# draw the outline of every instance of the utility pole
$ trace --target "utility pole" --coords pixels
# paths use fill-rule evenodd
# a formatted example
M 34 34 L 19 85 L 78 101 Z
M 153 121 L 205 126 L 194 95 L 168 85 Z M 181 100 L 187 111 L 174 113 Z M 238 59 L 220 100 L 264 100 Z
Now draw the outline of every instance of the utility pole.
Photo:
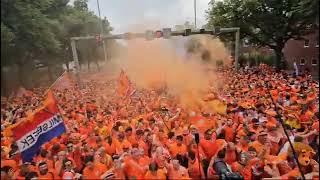
M 99 0 L 97 0 L 97 4 L 99 17 L 100 21 L 100 32 L 101 36 L 103 36 L 103 32 L 104 34 L 103 29 L 101 15 L 100 11 Z M 104 40 L 102 41 L 103 43 L 104 57 L 106 63 L 107 59 L 107 54 L 105 46 L 105 41 Z
M 196 16 L 196 0 L 194 0 L 194 19 L 195 29 L 197 29 Z
M 239 52 L 240 36 L 240 28 L 238 28 L 236 29 L 235 38 L 235 67 L 237 71 L 239 68 Z
M 73 58 L 75 65 L 75 71 L 77 82 L 80 88 L 81 88 L 80 75 L 80 66 L 77 53 L 76 46 L 76 42 L 75 40 L 71 38 L 71 45 Z

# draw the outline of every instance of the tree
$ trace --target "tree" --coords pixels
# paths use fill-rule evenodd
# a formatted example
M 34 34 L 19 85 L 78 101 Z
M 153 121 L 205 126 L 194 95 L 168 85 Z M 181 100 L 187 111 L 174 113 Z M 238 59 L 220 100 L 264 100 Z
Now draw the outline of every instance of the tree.
M 217 2 L 213 1 L 209 4 L 209 8 L 206 13 L 208 22 L 207 27 L 213 28 L 213 26 L 230 27 L 240 27 L 241 37 L 246 37 L 253 43 L 262 46 L 267 46 L 274 50 L 276 57 L 276 64 L 277 68 L 281 68 L 281 63 L 284 62 L 282 51 L 287 41 L 292 38 L 299 39 L 304 35 L 311 32 L 307 30 L 310 28 L 311 22 L 306 20 L 307 17 L 303 16 L 295 10 L 300 4 L 300 0 L 285 0 L 281 1 L 275 0 L 226 0 Z
M 1 0 L 1 71 L 5 67 L 9 67 L 9 69 L 14 69 L 18 68 L 18 73 L 20 85 L 30 85 L 32 81 L 39 80 L 38 76 L 32 76 L 32 72 L 38 71 L 38 68 L 48 67 L 48 74 L 51 79 L 55 78 L 60 67 L 61 70 L 64 62 L 68 68 L 68 64 L 72 59 L 72 55 L 70 45 L 70 38 L 74 36 L 79 36 L 94 35 L 100 32 L 99 19 L 94 13 L 88 10 L 87 0 L 75 0 L 73 6 L 69 4 L 69 0 L 43 0 L 39 1 L 23 0 Z M 95 42 L 86 43 L 82 41 L 83 46 L 81 54 L 86 54 L 86 60 L 91 59 L 97 60 L 98 51 Z M 104 32 L 108 34 L 112 29 L 106 17 L 103 21 Z M 25 80 L 33 77 L 36 77 L 30 82 Z
M 308 21 L 312 23 L 317 23 L 315 24 L 319 25 L 319 0 L 302 0 L 302 2 L 301 0 L 296 8 L 295 7 L 294 13 L 299 13 L 299 14 L 302 18 L 303 16 L 305 21 Z
M 75 0 L 74 2 L 74 6 L 76 10 L 83 11 L 88 11 L 88 4 L 87 6 L 88 0 Z
M 15 0 L 17 1 L 1 0 L 1 21 L 3 24 L 2 26 L 5 30 L 7 26 L 7 30 L 3 32 L 9 32 L 13 33 L 14 37 L 9 47 L 6 41 L 1 43 L 6 47 L 5 52 L 5 61 L 11 61 L 5 64 L 16 64 L 19 69 L 19 80 L 22 85 L 26 84 L 25 83 L 24 78 L 24 68 L 28 64 L 32 64 L 31 58 L 32 60 L 38 55 L 44 53 L 52 54 L 58 52 L 60 48 L 60 43 L 55 37 L 55 35 L 52 30 L 56 28 L 56 21 L 50 18 L 45 14 L 52 1 L 51 0 L 35 1 L 31 1 Z

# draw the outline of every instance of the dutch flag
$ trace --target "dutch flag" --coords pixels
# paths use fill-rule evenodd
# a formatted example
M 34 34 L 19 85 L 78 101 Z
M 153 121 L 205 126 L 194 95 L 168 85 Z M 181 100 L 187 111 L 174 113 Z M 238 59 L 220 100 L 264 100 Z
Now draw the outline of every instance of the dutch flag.
M 64 122 L 59 112 L 59 110 L 51 90 L 49 90 L 48 95 L 43 107 L 39 109 L 26 120 L 20 123 L 12 129 L 13 134 L 22 156 L 23 162 L 32 162 L 33 158 L 39 151 L 42 145 L 54 138 L 64 133 L 66 130 Z

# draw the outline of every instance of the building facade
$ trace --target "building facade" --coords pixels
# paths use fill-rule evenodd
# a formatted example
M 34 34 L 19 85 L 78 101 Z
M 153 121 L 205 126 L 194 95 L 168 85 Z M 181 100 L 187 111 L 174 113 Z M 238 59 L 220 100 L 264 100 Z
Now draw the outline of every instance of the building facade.
M 319 80 L 319 63 L 320 65 L 319 58 L 319 29 L 317 29 L 312 33 L 304 36 L 304 40 L 298 40 L 290 39 L 286 44 L 283 50 L 284 57 L 288 64 L 288 69 L 291 73 L 294 69 L 293 65 L 295 61 L 300 72 L 309 71 L 315 79 Z M 243 55 L 255 52 L 265 56 L 274 55 L 274 51 L 268 47 L 258 47 L 250 44 L 244 40 L 241 44 L 240 51 Z
M 304 71 L 306 70 L 310 72 L 315 78 L 319 79 L 319 30 L 317 29 L 314 33 L 304 36 L 304 40 L 294 40 L 292 39 L 287 42 L 284 49 L 283 50 L 284 56 L 287 62 L 288 62 L 288 66 L 290 70 L 293 70 L 293 65 L 295 61 L 299 69 L 299 71 Z

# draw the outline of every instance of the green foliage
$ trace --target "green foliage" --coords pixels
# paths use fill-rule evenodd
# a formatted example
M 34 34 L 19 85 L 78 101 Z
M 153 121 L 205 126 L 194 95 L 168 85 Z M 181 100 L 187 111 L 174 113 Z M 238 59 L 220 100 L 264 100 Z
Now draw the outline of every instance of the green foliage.
M 222 1 L 212 1 L 209 4 L 209 8 L 206 13 L 208 22 L 206 26 L 208 28 L 213 28 L 214 26 L 229 27 L 240 27 L 241 38 L 247 37 L 250 42 L 263 46 L 268 46 L 275 51 L 277 58 L 276 63 L 279 68 L 280 63 L 283 58 L 282 50 L 287 41 L 292 38 L 299 38 L 308 32 L 305 30 L 310 27 L 311 21 L 308 20 L 312 17 L 310 16 L 302 16 L 301 13 L 296 10 L 301 4 L 301 2 L 311 1 L 309 0 L 284 0 L 280 1 L 276 0 L 226 0 Z
M 87 4 L 88 0 L 75 0 L 74 3 L 74 8 L 79 11 L 84 11 L 84 12 L 88 11 L 88 5 Z
M 25 83 L 26 74 L 24 72 L 31 74 L 37 74 L 30 71 L 36 71 L 39 66 L 48 68 L 49 76 L 55 75 L 55 72 L 59 73 L 59 68 L 63 63 L 67 63 L 72 60 L 72 55 L 70 45 L 70 38 L 76 36 L 94 35 L 100 32 L 100 19 L 92 12 L 88 10 L 87 0 L 75 0 L 74 5 L 70 5 L 68 0 L 1 0 L 1 63 L 2 67 L 6 66 L 12 69 L 18 67 L 19 80 L 21 84 Z M 79 42 L 79 53 L 86 59 L 82 59 L 82 62 L 88 61 L 97 58 L 98 48 L 94 40 L 89 42 Z M 105 17 L 102 22 L 104 33 L 107 34 L 113 29 Z
M 4 66 L 9 64 L 9 61 L 7 61 L 7 55 L 9 50 L 13 44 L 12 44 L 15 37 L 14 33 L 12 33 L 8 27 L 2 23 L 1 24 L 1 66 Z
M 304 21 L 308 21 L 310 23 L 315 23 L 319 24 L 319 0 L 303 0 L 299 2 L 298 6 L 294 9 L 293 13 L 296 13 L 300 15 L 298 16 L 304 17 Z

